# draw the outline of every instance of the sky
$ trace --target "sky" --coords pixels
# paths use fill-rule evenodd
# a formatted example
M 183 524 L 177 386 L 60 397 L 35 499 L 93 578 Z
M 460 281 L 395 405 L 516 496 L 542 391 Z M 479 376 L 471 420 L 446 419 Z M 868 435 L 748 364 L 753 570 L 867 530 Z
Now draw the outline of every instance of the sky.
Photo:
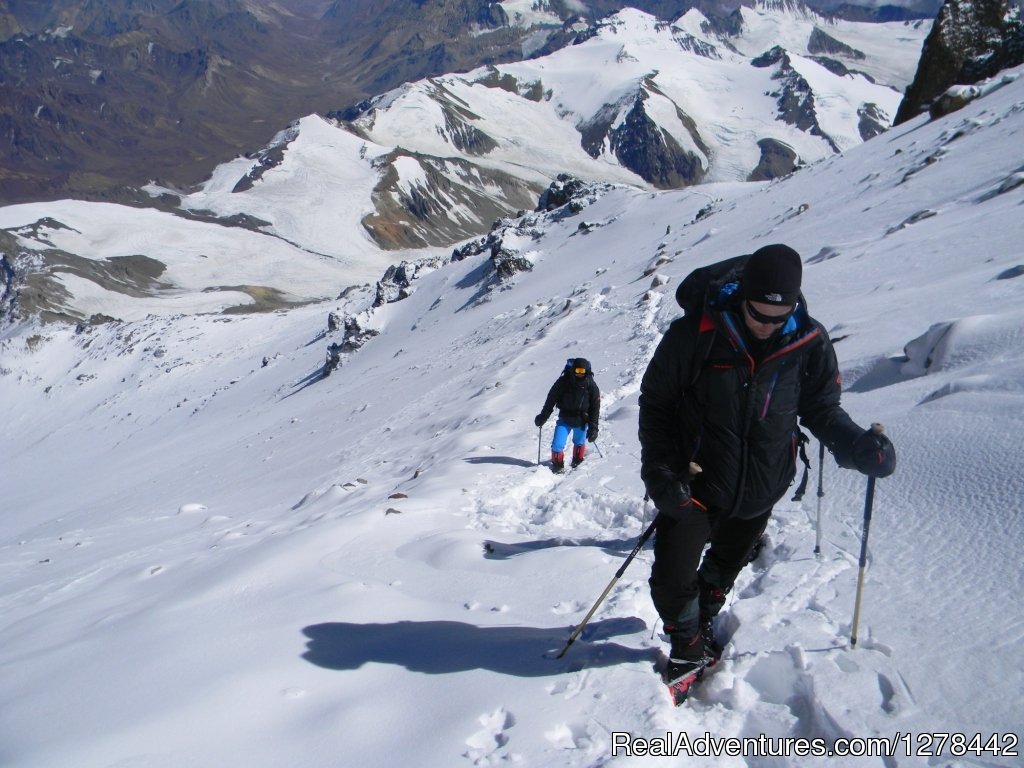
M 426 270 L 405 300 L 371 310 L 369 287 L 287 310 L 245 316 L 170 310 L 84 328 L 29 323 L 6 327 L 0 337 L 0 460 L 4 503 L 0 537 L 0 764 L 24 767 L 220 766 L 677 765 L 678 758 L 640 756 L 622 745 L 643 738 L 821 739 L 886 738 L 896 753 L 888 757 L 722 756 L 700 763 L 718 766 L 1013 766 L 1019 754 L 1024 614 L 1020 603 L 1024 458 L 1024 156 L 1024 68 L 984 85 L 982 97 L 938 122 L 923 116 L 773 183 L 722 183 L 661 193 L 619 184 L 596 186 L 576 216 L 530 214 L 504 224 L 502 242 L 534 267 L 500 282 L 485 254 Z M 664 330 L 680 313 L 673 291 L 691 269 L 775 241 L 801 252 L 809 311 L 830 331 L 844 378 L 844 405 L 860 425 L 882 422 L 898 450 L 898 471 L 876 485 L 857 647 L 850 644 L 866 480 L 825 460 L 821 554 L 815 556 L 817 465 L 805 499 L 778 503 L 761 556 L 742 573 L 715 627 L 726 646 L 723 659 L 684 706 L 673 707 L 656 671 L 667 648 L 647 591 L 651 552 L 639 553 L 565 657 L 553 660 L 652 519 L 639 478 L 637 398 L 641 376 Z M 601 433 L 580 469 L 558 478 L 539 462 L 552 436 L 532 422 L 567 357 L 589 358 L 602 392 Z M 321 377 L 331 311 L 353 316 L 377 333 L 327 378 Z M 930 759 L 940 733 L 964 734 L 967 754 Z M 37 210 L 0 209 L 3 227 L 26 225 Z M 58 222 L 80 208 L 58 201 L 46 209 Z M 159 219 L 146 237 L 176 237 L 179 230 Z

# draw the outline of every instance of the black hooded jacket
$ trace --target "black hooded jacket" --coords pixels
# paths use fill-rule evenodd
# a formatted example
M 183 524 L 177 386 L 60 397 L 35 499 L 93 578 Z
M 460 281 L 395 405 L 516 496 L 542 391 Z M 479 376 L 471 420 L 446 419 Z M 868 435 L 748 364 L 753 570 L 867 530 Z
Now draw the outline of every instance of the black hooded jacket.
M 559 411 L 558 419 L 570 426 L 577 427 L 588 426 L 588 432 L 592 435 L 597 428 L 600 414 L 600 392 L 588 360 L 576 357 L 571 367 L 567 365 L 561 376 L 557 379 L 550 389 L 540 414 L 543 420 L 548 419 L 556 406 Z M 576 367 L 584 367 L 587 372 L 583 377 L 577 377 L 572 370 Z
M 691 496 L 705 506 L 720 509 L 741 518 L 751 518 L 771 508 L 782 496 L 794 478 L 799 444 L 798 419 L 833 452 L 840 466 L 852 467 L 852 441 L 863 432 L 840 406 L 841 384 L 835 352 L 825 329 L 807 314 L 802 297 L 790 319 L 770 340 L 758 359 L 750 353 L 738 296 L 738 284 L 734 282 L 715 288 L 704 311 L 675 320 L 660 342 L 641 382 L 639 434 L 641 445 L 641 475 L 648 492 L 658 509 L 671 514 L 684 499 L 681 486 L 691 460 L 704 470 L 691 483 Z

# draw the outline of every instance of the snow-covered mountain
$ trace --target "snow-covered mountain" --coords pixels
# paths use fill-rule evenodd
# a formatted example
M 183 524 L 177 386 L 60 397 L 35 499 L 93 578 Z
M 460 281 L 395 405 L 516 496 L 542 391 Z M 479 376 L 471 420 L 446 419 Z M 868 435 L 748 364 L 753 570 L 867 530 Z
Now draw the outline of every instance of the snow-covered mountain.
M 488 231 L 498 219 L 535 209 L 545 188 L 560 174 L 651 189 L 706 182 L 773 178 L 835 154 L 886 128 L 900 100 L 898 88 L 910 79 L 928 24 L 860 24 L 828 21 L 801 6 L 783 5 L 736 11 L 733 29 L 716 31 L 706 17 L 692 10 L 671 26 L 630 8 L 594 28 L 581 27 L 582 42 L 538 59 L 412 83 L 374 100 L 348 122 L 311 115 L 284 129 L 262 152 L 221 165 L 201 188 L 188 196 L 155 184 L 148 187 L 156 209 L 69 201 L 0 208 L 0 239 L 9 294 L 17 293 L 23 311 L 79 320 L 107 317 L 134 319 L 153 313 L 266 309 L 336 296 L 346 288 L 376 281 L 390 263 L 446 253 L 452 245 Z M 395 248 L 422 249 L 417 253 L 393 253 Z
M 373 240 L 383 248 L 447 245 L 485 230 L 495 218 L 529 208 L 544 187 L 560 172 L 590 179 L 668 188 L 701 182 L 773 178 L 843 150 L 888 127 L 916 65 L 929 23 L 867 24 L 832 22 L 799 5 L 737 10 L 735 30 L 716 30 L 708 18 L 693 9 L 671 26 L 637 10 L 625 9 L 592 28 L 580 26 L 580 43 L 536 59 L 408 84 L 362 104 L 359 110 L 339 115 L 338 130 L 358 136 L 358 153 L 380 173 L 371 195 L 374 211 L 365 222 Z M 271 208 L 280 207 L 279 195 L 264 203 L 264 187 L 279 188 L 274 169 L 289 162 L 289 141 L 310 128 L 308 118 L 257 158 L 220 169 L 217 182 L 184 199 L 183 207 L 208 209 L 222 215 L 248 213 L 276 224 Z M 306 198 L 296 188 L 292 198 L 301 206 Z
M 370 140 L 439 157 L 456 156 L 486 168 L 532 168 L 542 178 L 549 178 L 552 167 L 580 175 L 670 188 L 705 181 L 742 180 L 772 176 L 761 164 L 760 141 L 790 147 L 793 162 L 776 176 L 858 142 L 882 129 L 900 96 L 895 89 L 874 84 L 864 77 L 837 76 L 802 52 L 753 44 L 756 58 L 727 49 L 722 39 L 702 31 L 708 20 L 695 10 L 671 27 L 637 11 L 626 10 L 599 25 L 590 40 L 540 59 L 420 82 L 374 99 L 351 125 Z M 743 14 L 745 19 L 786 23 L 780 14 Z M 906 65 L 914 66 L 919 49 L 906 47 Z M 770 36 L 764 24 L 754 24 L 754 39 Z M 874 118 L 863 115 L 874 104 Z
M 1019 766 L 1019 663 L 1024 651 L 1023 572 L 1024 342 L 1024 169 L 1018 148 L 1024 124 L 1024 69 L 978 86 L 981 98 L 939 121 L 921 117 L 773 183 L 728 182 L 664 191 L 621 185 L 591 185 L 564 207 L 506 222 L 460 261 L 423 264 L 400 300 L 376 306 L 373 289 L 273 314 L 156 316 L 83 327 L 25 322 L 0 336 L 0 460 L 3 507 L 0 528 L 0 762 L 22 768 L 126 766 L 247 766 L 678 765 L 680 757 L 630 757 L 613 749 L 621 734 L 643 739 L 722 738 L 889 739 L 892 755 L 838 760 L 789 754 L 726 756 L 699 760 L 715 766 Z M 634 561 L 565 659 L 542 658 L 564 644 L 650 520 L 638 475 L 637 394 L 641 375 L 662 331 L 678 313 L 673 290 L 692 268 L 770 242 L 787 242 L 803 253 L 809 307 L 836 340 L 850 413 L 860 422 L 883 421 L 899 452 L 899 471 L 877 486 L 858 648 L 848 647 L 865 497 L 863 477 L 825 463 L 822 554 L 814 557 L 816 497 L 780 503 L 763 554 L 742 576 L 716 628 L 729 641 L 722 663 L 684 708 L 673 709 L 653 669 L 663 644 L 647 593 L 648 551 Z M 603 393 L 602 436 L 580 469 L 560 480 L 534 464 L 550 438 L 532 419 L 567 356 L 590 357 Z M 186 241 L 214 227 L 242 238 L 233 260 L 272 271 L 297 252 L 261 253 L 270 237 L 143 211 L 133 228 L 119 230 L 124 252 L 169 253 L 184 275 L 212 261 L 224 239 L 200 248 Z M 100 249 L 89 228 L 115 226 L 101 208 L 82 208 L 74 227 L 28 231 L 43 209 L 0 209 L 0 225 L 21 237 Z M 328 379 L 320 374 L 326 345 L 341 342 L 349 323 L 327 330 L 331 311 L 366 332 Z M 346 187 L 312 186 L 305 212 L 319 216 Z M 498 274 L 492 257 L 505 254 L 521 271 Z M 337 224 L 346 248 L 359 239 Z
M 403 259 L 444 254 L 452 244 L 489 231 L 496 220 L 536 208 L 539 195 L 560 174 L 569 173 L 587 181 L 630 184 L 649 189 L 713 182 L 774 178 L 847 149 L 884 130 L 895 113 L 902 86 L 911 79 L 928 22 L 876 24 L 829 21 L 798 5 L 739 8 L 729 29 L 717 28 L 696 10 L 669 25 L 630 8 L 593 27 L 579 26 L 580 43 L 535 60 L 411 83 L 370 102 L 346 121 L 311 115 L 284 129 L 264 151 L 221 165 L 201 189 L 188 195 L 154 185 L 149 187 L 156 209 L 71 201 L 0 208 L 0 244 L 9 296 L 18 292 L 22 313 L 41 311 L 49 317 L 138 319 L 152 313 L 265 309 L 335 296 L 347 287 L 377 280 L 388 266 Z M 414 254 L 393 252 L 397 248 L 424 249 Z
M 705 182 L 771 179 L 857 144 L 889 126 L 916 65 L 930 22 L 876 24 L 830 21 L 800 5 L 779 4 L 739 9 L 727 30 L 694 9 L 671 25 L 634 9 L 626 9 L 591 27 L 580 25 L 578 43 L 541 58 L 410 83 L 336 116 L 338 130 L 358 136 L 360 156 L 380 173 L 372 194 L 374 213 L 366 221 L 366 230 L 384 248 L 445 245 L 486 230 L 495 218 L 529 208 L 541 190 L 560 172 L 590 180 L 670 188 Z M 218 171 L 218 182 L 184 199 L 183 207 L 208 209 L 222 215 L 249 213 L 277 225 L 273 208 L 280 204 L 274 168 L 290 154 L 281 137 L 268 152 Z M 288 134 L 295 138 L 310 126 L 306 119 Z M 266 203 L 264 186 L 275 189 L 273 204 Z M 293 190 L 295 205 L 304 205 L 304 196 Z

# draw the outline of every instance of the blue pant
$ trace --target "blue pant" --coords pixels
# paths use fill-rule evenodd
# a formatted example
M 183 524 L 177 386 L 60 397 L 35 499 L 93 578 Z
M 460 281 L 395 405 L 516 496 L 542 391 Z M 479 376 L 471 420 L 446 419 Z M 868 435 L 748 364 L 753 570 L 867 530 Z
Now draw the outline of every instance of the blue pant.
M 578 447 L 585 445 L 587 433 L 587 425 L 576 427 L 571 426 L 559 419 L 556 422 L 554 434 L 551 446 L 552 452 L 563 452 L 566 448 L 568 439 L 571 431 L 573 444 Z

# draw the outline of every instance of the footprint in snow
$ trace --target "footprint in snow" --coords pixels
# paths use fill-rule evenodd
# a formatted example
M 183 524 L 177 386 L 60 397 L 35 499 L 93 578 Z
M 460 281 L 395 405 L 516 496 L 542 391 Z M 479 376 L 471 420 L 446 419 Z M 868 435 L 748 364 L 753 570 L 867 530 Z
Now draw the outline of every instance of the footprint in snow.
M 466 739 L 467 751 L 462 755 L 472 761 L 474 765 L 490 765 L 497 761 L 516 760 L 516 756 L 506 751 L 510 739 L 506 732 L 515 725 L 515 717 L 502 707 L 493 712 L 482 715 L 477 719 L 482 728 Z
M 594 741 L 586 724 L 577 722 L 578 723 L 559 723 L 549 730 L 544 732 L 544 736 L 555 749 L 585 749 L 591 746 Z
M 558 603 L 551 609 L 554 614 L 559 615 L 574 614 L 586 609 L 586 605 L 578 601 L 564 601 Z

